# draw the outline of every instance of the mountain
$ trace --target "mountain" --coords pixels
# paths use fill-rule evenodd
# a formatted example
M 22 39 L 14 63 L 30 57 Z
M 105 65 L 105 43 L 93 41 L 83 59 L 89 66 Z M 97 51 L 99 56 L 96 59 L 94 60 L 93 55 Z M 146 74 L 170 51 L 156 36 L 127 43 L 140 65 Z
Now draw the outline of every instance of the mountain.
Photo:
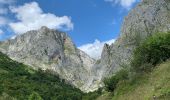
M 23 63 L 30 66 L 35 69 L 49 70 L 53 72 L 61 78 L 67 80 L 71 84 L 85 92 L 93 91 L 104 85 L 102 83 L 103 78 L 110 76 L 129 64 L 132 58 L 133 50 L 144 40 L 148 37 L 155 33 L 160 32 L 165 32 L 170 31 L 170 0 L 142 0 L 135 8 L 131 10 L 127 17 L 125 17 L 122 28 L 121 29 L 120 36 L 113 45 L 109 45 L 105 44 L 103 50 L 100 60 L 96 61 L 88 56 L 87 54 L 77 48 L 66 33 L 44 27 L 38 30 L 29 31 L 13 39 L 2 42 L 0 42 L 0 51 L 6 54 L 11 58 L 16 61 Z
M 166 32 L 170 31 L 170 1 L 168 0 L 142 0 L 135 8 L 131 10 L 129 14 L 125 17 L 122 28 L 121 29 L 120 36 L 116 41 L 116 42 L 109 46 L 110 45 L 105 44 L 105 45 L 102 52 L 101 59 L 96 63 L 92 69 L 95 75 L 93 76 L 97 76 L 95 80 L 98 80 L 98 83 L 102 81 L 103 78 L 112 75 L 122 68 L 122 67 L 126 67 L 130 62 L 132 58 L 133 50 L 144 40 L 155 33 L 160 32 Z
M 77 49 L 71 40 L 67 35 L 66 33 L 60 32 L 56 30 L 50 29 L 46 27 L 42 27 L 42 28 L 38 30 L 34 30 L 26 32 L 26 33 L 16 37 L 17 38 L 9 40 L 0 43 L 0 51 L 1 51 L 6 54 L 11 58 L 16 61 L 23 63 L 30 66 L 35 69 L 50 70 L 54 72 L 58 75 L 63 79 L 65 79 L 76 87 L 81 89 L 81 90 L 86 92 L 94 90 L 92 86 L 88 85 L 90 83 L 91 85 L 90 75 L 91 77 L 91 69 L 95 62 L 95 60 L 91 58 L 81 50 Z

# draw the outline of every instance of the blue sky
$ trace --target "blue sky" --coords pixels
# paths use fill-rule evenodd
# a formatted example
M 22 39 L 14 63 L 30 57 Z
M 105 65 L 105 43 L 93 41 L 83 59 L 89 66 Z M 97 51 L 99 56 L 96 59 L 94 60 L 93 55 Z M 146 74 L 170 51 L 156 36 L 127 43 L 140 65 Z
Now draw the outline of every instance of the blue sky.
M 0 40 L 5 40 L 20 34 L 22 34 L 28 30 L 37 29 L 45 25 L 50 28 L 61 30 L 68 33 L 68 34 L 72 39 L 76 46 L 87 53 L 94 58 L 100 58 L 100 56 L 104 43 L 112 44 L 119 35 L 121 26 L 124 18 L 128 13 L 140 0 L 0 0 Z M 93 54 L 95 50 L 96 54 Z

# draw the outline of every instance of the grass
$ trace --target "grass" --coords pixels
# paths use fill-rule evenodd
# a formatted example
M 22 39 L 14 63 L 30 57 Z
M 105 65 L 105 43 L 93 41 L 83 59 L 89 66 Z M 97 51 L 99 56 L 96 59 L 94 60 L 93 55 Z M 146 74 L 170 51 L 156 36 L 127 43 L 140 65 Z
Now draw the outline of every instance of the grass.
M 154 97 L 157 100 L 169 100 L 170 96 L 170 60 L 159 65 L 157 65 L 155 69 L 150 73 L 138 78 L 131 84 L 124 81 L 125 82 L 120 82 L 117 87 L 113 96 L 113 93 L 111 93 L 107 92 L 98 98 L 98 100 L 152 100 Z M 104 98 L 105 99 L 100 99 L 100 98 Z M 107 98 L 111 98 L 112 99 L 107 99 Z

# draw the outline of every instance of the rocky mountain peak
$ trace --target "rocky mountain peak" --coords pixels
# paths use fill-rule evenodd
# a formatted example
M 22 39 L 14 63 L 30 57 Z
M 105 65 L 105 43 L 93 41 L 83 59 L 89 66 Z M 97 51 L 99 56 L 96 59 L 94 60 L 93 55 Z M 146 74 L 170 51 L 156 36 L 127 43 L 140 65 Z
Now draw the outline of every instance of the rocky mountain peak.
M 66 33 L 47 28 L 47 27 L 44 26 L 37 30 L 35 30 L 29 31 L 19 36 L 18 35 L 15 39 L 9 40 L 7 41 L 9 42 L 2 42 L 0 45 L 0 50 L 8 55 L 12 59 L 30 66 L 35 69 L 50 70 L 54 72 L 62 78 L 66 79 L 68 82 L 86 92 L 93 90 L 93 89 L 89 84 L 89 78 L 91 74 L 91 69 L 95 62 L 95 60 L 91 58 L 85 53 L 76 48 L 74 44 L 71 39 Z

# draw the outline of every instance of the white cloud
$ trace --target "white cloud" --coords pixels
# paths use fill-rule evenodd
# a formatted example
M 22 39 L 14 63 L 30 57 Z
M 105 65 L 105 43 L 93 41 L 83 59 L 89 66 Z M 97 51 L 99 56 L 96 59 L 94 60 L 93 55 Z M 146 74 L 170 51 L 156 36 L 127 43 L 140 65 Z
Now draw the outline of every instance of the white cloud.
M 97 39 L 96 39 L 94 43 L 90 43 L 83 45 L 79 47 L 78 48 L 86 53 L 91 57 L 95 59 L 100 59 L 104 44 L 106 43 L 110 45 L 115 42 L 115 39 L 110 40 L 102 42 Z
M 8 6 L 10 6 L 16 1 L 14 0 L 0 0 L 0 27 L 7 25 L 9 21 L 10 20 L 6 17 L 5 16 L 8 12 Z
M 2 29 L 0 29 L 0 35 L 4 33 Z
M 113 3 L 114 5 L 117 4 L 118 4 L 127 9 L 130 9 L 133 4 L 139 0 L 104 0 L 104 1 Z
M 44 13 L 40 7 L 39 6 L 37 2 L 30 2 L 32 3 L 27 3 L 22 6 L 16 7 L 11 7 L 11 12 L 16 14 L 16 18 L 20 21 L 16 22 L 14 22 L 9 24 L 10 26 L 16 34 L 21 34 L 26 32 L 26 31 L 38 29 L 42 26 L 47 26 L 49 28 L 53 29 L 57 29 L 72 30 L 73 28 L 73 23 L 71 22 L 71 18 L 67 16 L 64 16 L 60 17 L 50 13 Z
M 14 39 L 18 36 L 16 35 L 14 35 L 10 38 L 13 39 Z

